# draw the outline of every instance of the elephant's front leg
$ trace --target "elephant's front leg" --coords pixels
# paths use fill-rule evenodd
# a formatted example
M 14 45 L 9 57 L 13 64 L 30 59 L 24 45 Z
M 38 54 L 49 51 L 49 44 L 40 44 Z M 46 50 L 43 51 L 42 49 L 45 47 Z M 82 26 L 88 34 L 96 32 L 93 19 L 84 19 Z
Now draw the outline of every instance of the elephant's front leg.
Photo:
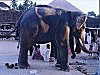
M 56 37 L 57 39 L 57 63 L 60 63 L 60 66 L 61 70 L 68 71 L 69 71 L 68 58 L 68 50 L 70 49 L 69 40 L 69 33 L 70 31 L 69 26 L 66 26 L 66 30 L 64 32 L 60 32 L 63 34 L 57 35 L 60 37 Z M 62 36 L 63 36 L 63 37 L 62 38 Z
M 57 41 L 58 46 L 57 44 L 57 60 L 56 67 L 60 67 L 60 69 L 65 71 L 68 67 L 68 52 L 65 45 L 66 45 L 65 42 L 58 42 Z M 62 45 L 61 43 L 62 43 L 64 44 Z
M 18 60 L 18 64 L 19 68 L 24 68 L 22 69 L 26 68 L 29 68 L 28 59 L 28 52 L 27 43 L 27 39 L 24 33 L 22 32 L 20 35 L 20 50 Z
M 67 50 L 66 46 L 59 46 L 58 50 L 60 57 L 60 66 L 61 70 L 65 71 L 69 71 L 68 58 L 68 50 L 67 52 L 68 48 Z

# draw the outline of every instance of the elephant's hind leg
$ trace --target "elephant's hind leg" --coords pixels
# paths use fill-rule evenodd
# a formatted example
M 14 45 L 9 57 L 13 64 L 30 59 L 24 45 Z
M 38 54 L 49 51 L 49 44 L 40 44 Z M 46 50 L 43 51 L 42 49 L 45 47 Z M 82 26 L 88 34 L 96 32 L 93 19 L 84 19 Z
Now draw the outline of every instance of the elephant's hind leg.
M 29 68 L 28 59 L 28 53 L 27 42 L 26 38 L 27 39 L 25 35 L 25 33 L 21 33 L 20 36 L 20 50 L 18 60 L 18 64 L 19 68 L 24 68 L 22 69 L 26 68 Z
M 20 51 L 18 60 L 18 64 L 19 68 L 21 68 L 26 69 L 30 67 L 30 65 L 28 63 L 28 51 L 26 47 L 22 45 L 21 44 Z

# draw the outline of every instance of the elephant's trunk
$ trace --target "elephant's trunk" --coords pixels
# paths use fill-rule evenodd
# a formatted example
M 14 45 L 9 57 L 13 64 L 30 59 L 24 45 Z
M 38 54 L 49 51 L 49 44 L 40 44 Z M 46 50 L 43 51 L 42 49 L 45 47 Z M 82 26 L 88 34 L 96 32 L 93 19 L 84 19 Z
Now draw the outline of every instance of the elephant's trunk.
M 79 42 L 79 46 L 80 46 L 83 52 L 90 54 L 94 53 L 98 54 L 98 52 L 96 51 L 92 51 L 87 49 L 83 40 L 82 39 L 78 39 L 80 40 L 77 42 Z

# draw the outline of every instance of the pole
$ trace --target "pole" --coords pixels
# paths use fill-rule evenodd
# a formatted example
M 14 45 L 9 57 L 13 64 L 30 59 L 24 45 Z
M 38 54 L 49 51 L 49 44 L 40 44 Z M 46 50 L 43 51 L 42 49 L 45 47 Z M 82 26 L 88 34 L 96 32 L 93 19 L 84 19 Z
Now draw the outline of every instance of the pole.
M 98 75 L 100 75 L 100 49 L 99 52 L 99 64 Z
M 100 49 L 98 47 L 99 55 L 99 64 L 98 75 L 100 75 Z M 97 36 L 98 34 L 98 27 L 97 29 Z M 98 45 L 99 47 L 99 44 Z
M 98 33 L 98 27 L 97 29 L 97 35 Z

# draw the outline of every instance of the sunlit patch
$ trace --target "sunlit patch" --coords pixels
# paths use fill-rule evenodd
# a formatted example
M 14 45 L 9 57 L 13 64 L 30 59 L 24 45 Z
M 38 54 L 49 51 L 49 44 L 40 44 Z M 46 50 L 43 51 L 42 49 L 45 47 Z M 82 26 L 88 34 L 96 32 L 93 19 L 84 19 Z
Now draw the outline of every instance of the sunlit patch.
M 59 44 L 62 46 L 66 45 L 62 42 Z
M 34 34 L 33 32 L 34 38 L 38 33 L 39 29 L 38 25 L 34 25 L 33 27 L 35 31 Z
M 44 33 L 48 32 L 49 27 L 50 26 L 41 20 L 41 25 L 44 32 Z
M 63 39 L 63 41 L 66 41 L 67 47 L 70 47 L 69 40 L 70 28 L 68 24 L 68 22 L 66 22 L 66 29 Z
M 83 47 L 83 44 L 81 39 L 79 39 L 80 42 Z
M 51 8 L 44 8 L 45 10 L 45 16 L 51 15 L 55 15 L 55 9 Z
M 66 22 L 66 29 L 65 34 L 63 40 L 63 42 L 66 38 L 68 41 L 69 37 L 67 36 L 69 36 L 70 28 L 68 25 L 68 22 Z M 68 38 L 67 38 L 67 37 L 68 37 Z
M 60 15 L 66 12 L 68 12 L 68 11 L 58 8 L 54 9 L 56 10 L 56 15 Z
M 39 17 L 40 18 L 43 16 L 55 15 L 56 13 L 55 14 L 56 10 L 52 8 L 42 7 L 35 7 L 35 11 L 36 13 Z
M 38 10 L 40 8 L 36 7 L 35 6 L 35 11 L 37 16 L 40 18 L 43 16 L 39 15 Z

